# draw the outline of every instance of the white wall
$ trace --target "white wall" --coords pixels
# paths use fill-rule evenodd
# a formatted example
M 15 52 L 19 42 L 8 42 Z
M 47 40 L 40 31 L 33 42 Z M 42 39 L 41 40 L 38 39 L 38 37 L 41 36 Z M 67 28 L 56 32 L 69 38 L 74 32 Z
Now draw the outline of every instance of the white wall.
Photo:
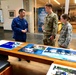
M 18 10 L 21 8 L 23 8 L 23 0 L 5 0 L 1 1 L 1 7 L 3 11 L 4 23 L 3 24 L 4 30 L 11 30 L 11 25 L 12 19 L 9 18 L 9 10 L 15 10 L 16 12 L 16 16 L 18 16 Z

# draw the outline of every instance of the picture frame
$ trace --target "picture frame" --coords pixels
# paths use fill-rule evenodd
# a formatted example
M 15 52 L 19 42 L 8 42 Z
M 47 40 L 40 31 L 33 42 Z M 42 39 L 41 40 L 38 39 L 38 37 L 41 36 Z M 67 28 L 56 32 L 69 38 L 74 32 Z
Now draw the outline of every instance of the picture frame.
M 3 16 L 3 12 L 1 8 L 0 11 L 0 23 L 3 23 L 4 21 Z
M 11 10 L 7 11 L 9 12 L 9 18 L 11 19 L 15 17 L 16 15 L 16 14 L 15 10 Z

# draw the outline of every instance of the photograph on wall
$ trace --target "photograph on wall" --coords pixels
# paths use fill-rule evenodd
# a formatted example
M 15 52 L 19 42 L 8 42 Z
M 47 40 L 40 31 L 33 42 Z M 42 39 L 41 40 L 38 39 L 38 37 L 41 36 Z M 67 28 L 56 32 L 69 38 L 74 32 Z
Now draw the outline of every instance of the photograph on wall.
M 7 11 L 9 12 L 9 18 L 11 19 L 15 17 L 16 15 L 16 14 L 15 10 L 11 10 Z
M 38 8 L 38 32 L 42 32 L 42 25 L 44 25 L 44 21 L 47 14 L 44 7 L 40 8 Z
M 46 75 L 76 75 L 76 68 L 74 68 L 66 66 L 55 64 L 53 63 L 50 67 Z
M 0 11 L 0 23 L 1 23 L 5 22 L 3 20 L 3 13 L 1 8 Z

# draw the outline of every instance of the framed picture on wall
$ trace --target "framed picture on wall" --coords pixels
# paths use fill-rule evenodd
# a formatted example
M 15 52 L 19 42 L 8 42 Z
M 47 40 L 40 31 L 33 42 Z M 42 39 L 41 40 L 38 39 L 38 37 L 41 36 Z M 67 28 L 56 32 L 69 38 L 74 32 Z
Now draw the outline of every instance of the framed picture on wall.
M 9 10 L 9 18 L 11 19 L 15 17 L 16 15 L 16 14 L 15 10 Z
M 3 23 L 4 22 L 3 17 L 3 13 L 1 8 L 0 11 L 0 23 Z

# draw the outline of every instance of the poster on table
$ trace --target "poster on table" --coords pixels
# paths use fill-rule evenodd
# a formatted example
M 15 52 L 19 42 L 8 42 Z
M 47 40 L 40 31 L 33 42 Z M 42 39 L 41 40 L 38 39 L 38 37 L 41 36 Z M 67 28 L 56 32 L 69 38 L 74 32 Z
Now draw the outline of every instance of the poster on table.
M 46 75 L 76 75 L 76 68 L 74 68 L 62 65 L 55 64 L 53 63 L 50 67 Z
M 35 54 L 48 57 L 53 58 L 60 59 L 61 60 L 65 60 L 73 62 L 76 62 L 76 50 L 73 50 L 61 48 L 56 48 L 49 46 L 45 46 L 34 44 L 27 44 L 27 45 L 18 51 L 23 52 L 25 52 L 26 54 L 26 52 L 31 54 Z
M 4 40 L 0 40 L 0 48 L 6 49 L 7 50 L 11 50 L 21 45 L 23 43 L 19 42 L 11 41 Z

